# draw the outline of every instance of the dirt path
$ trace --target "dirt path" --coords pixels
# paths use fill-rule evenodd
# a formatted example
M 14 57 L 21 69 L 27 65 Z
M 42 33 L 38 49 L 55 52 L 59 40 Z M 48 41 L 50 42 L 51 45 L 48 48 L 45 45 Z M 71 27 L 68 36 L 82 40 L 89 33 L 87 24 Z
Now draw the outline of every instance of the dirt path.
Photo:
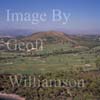
M 25 100 L 25 98 L 23 98 L 17 95 L 13 94 L 4 94 L 0 93 L 0 100 Z

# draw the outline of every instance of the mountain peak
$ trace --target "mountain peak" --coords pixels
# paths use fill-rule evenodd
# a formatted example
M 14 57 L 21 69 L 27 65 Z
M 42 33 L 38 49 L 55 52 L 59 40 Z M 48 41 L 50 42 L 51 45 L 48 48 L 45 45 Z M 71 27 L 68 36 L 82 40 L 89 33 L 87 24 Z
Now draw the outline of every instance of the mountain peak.
M 38 39 L 42 39 L 47 41 L 47 43 L 58 43 L 71 41 L 69 42 L 76 42 L 72 40 L 69 35 L 66 34 L 62 32 L 50 31 L 46 31 L 48 32 L 40 32 L 34 33 L 31 35 L 27 36 L 21 39 L 24 41 L 33 41 Z

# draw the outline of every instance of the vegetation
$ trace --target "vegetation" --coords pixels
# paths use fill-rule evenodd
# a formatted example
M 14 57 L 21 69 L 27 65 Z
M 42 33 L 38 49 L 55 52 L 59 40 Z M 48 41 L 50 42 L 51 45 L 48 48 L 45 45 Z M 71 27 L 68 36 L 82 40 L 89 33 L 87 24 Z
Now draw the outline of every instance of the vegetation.
M 61 72 L 51 73 L 49 72 L 44 74 L 42 73 L 38 74 L 34 74 L 30 76 L 34 76 L 42 81 L 42 80 L 47 79 L 47 80 L 52 79 L 59 79 L 61 80 L 66 79 L 73 80 L 73 79 L 75 80 L 84 79 L 85 84 L 84 87 L 65 87 L 67 86 L 63 87 L 43 87 L 41 84 L 38 88 L 38 86 L 34 87 L 24 87 L 22 84 L 19 88 L 16 84 L 13 88 L 9 79 L 9 75 L 10 76 L 14 77 L 14 75 L 10 74 L 4 74 L 0 75 L 0 92 L 4 93 L 4 92 L 9 94 L 13 93 L 26 98 L 26 100 L 57 100 L 55 99 L 62 100 L 66 100 L 64 99 L 71 100 L 82 100 L 80 99 L 85 100 L 99 100 L 100 98 L 100 72 L 87 72 L 89 73 L 85 72 L 84 73 L 82 72 L 77 73 L 75 72 L 71 72 L 59 71 Z M 22 74 L 17 74 L 18 77 L 23 76 L 23 78 L 29 79 L 28 78 L 29 76 L 25 74 L 21 75 Z
M 100 70 L 100 57 L 98 58 L 97 58 L 95 63 L 96 63 L 97 68 Z
M 43 51 L 37 51 L 29 52 L 23 51 L 23 52 L 18 50 L 13 52 L 11 51 L 1 49 L 0 52 L 0 92 L 4 93 L 13 93 L 21 96 L 26 98 L 26 100 L 57 100 L 55 99 L 62 100 L 99 100 L 100 98 L 100 49 L 99 44 L 98 37 L 86 36 L 80 37 L 78 36 L 73 39 L 68 36 L 65 39 L 65 35 L 62 33 L 59 35 L 55 34 L 57 33 L 52 32 L 53 36 L 49 33 L 45 33 L 44 35 L 40 35 L 40 32 L 39 34 L 39 38 L 41 37 L 44 39 L 45 35 L 48 42 L 44 44 L 44 48 Z M 85 87 L 84 88 L 80 88 L 74 87 L 75 88 L 70 87 L 66 88 L 67 87 L 51 87 L 47 88 L 41 87 L 42 86 L 32 88 L 26 87 L 16 87 L 16 85 L 13 89 L 11 86 L 11 83 L 9 79 L 9 75 L 10 76 L 16 75 L 15 74 L 19 76 L 24 76 L 23 78 L 30 76 L 28 75 L 34 76 L 34 75 L 42 81 L 44 79 L 60 79 L 60 80 L 64 79 L 68 79 L 68 80 L 72 79 L 76 80 L 83 79 L 85 83 Z M 23 41 L 29 40 L 36 39 L 38 36 L 36 33 L 35 36 L 32 36 L 23 38 Z M 66 39 L 68 39 L 71 41 L 66 41 Z M 63 43 L 61 40 L 64 39 Z M 52 43 L 50 42 L 53 41 Z

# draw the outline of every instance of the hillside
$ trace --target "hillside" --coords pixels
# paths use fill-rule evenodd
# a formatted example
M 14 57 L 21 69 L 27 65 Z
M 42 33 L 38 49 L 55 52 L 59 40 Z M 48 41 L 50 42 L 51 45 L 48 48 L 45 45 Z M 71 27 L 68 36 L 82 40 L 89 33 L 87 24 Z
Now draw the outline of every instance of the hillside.
M 53 43 L 66 42 L 71 42 L 76 43 L 76 41 L 72 40 L 69 35 L 66 35 L 66 34 L 62 32 L 49 31 L 47 32 L 43 32 L 33 33 L 33 34 L 23 38 L 20 40 L 27 41 L 33 41 L 37 39 L 42 39 L 49 43 Z

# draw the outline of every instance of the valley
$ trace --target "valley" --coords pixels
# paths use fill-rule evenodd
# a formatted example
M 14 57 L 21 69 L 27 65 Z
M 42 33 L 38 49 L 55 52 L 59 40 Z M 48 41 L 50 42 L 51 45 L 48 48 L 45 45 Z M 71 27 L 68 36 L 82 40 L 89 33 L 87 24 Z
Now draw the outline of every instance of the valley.
M 100 37 L 96 35 L 95 36 L 89 35 L 90 36 L 83 35 L 85 36 L 75 35 L 69 35 L 64 33 L 58 32 L 50 31 L 48 32 L 43 32 L 35 33 L 31 35 L 22 37 L 15 38 L 13 38 L 17 40 L 17 42 L 10 42 L 10 46 L 11 48 L 16 47 L 16 49 L 8 50 L 6 44 L 8 40 L 13 39 L 11 38 L 1 38 L 4 40 L 0 42 L 1 46 L 0 51 L 0 91 L 1 93 L 14 94 L 18 95 L 22 97 L 27 100 L 57 100 L 55 99 L 62 100 L 92 100 L 99 100 L 100 96 L 100 87 L 99 89 L 100 83 L 100 43 L 98 39 Z M 35 78 L 39 80 L 39 87 L 23 87 L 23 82 L 25 85 L 29 82 L 30 78 L 28 77 L 32 77 L 35 76 Z M 42 38 L 43 42 L 43 47 L 40 51 L 40 49 L 32 49 L 32 45 L 34 44 L 34 48 L 39 47 L 41 47 L 40 42 L 38 46 L 36 46 L 36 40 L 37 40 Z M 21 81 L 22 85 L 18 87 L 16 81 L 14 87 L 12 87 L 12 82 L 13 81 L 14 83 L 14 78 L 15 74 L 18 77 L 17 82 L 20 82 L 20 78 L 22 79 Z M 46 85 L 45 81 L 43 80 L 52 80 L 51 83 L 51 87 L 45 87 L 41 86 L 41 84 Z M 55 81 L 53 80 L 60 80 L 60 84 L 61 86 L 54 87 L 55 85 Z M 33 44 L 28 48 L 24 47 L 29 42 Z M 77 83 L 78 80 L 83 80 L 83 86 L 85 87 L 81 87 L 81 82 Z M 19 49 L 18 46 L 21 43 L 25 44 L 22 46 L 21 44 L 21 49 Z M 77 87 L 69 87 L 75 85 L 78 84 L 79 88 Z M 12 77 L 12 81 L 9 78 L 10 77 Z M 64 83 L 62 83 L 62 80 L 64 80 Z M 25 49 L 23 51 L 22 48 L 23 48 Z M 65 82 L 66 79 L 68 82 Z
M 94 70 L 98 70 L 99 65 L 98 67 L 96 64 L 96 60 L 100 58 L 100 52 L 99 54 L 100 47 L 99 47 L 99 42 L 93 41 L 88 39 L 88 41 L 86 41 L 86 38 L 82 39 L 84 40 L 77 40 L 82 38 L 76 37 L 72 38 L 72 36 L 69 36 L 62 33 L 56 32 L 42 32 L 44 33 L 39 33 L 23 38 L 17 41 L 21 41 L 21 43 L 25 43 L 32 42 L 33 44 L 37 42 L 34 42 L 34 41 L 39 38 L 39 39 L 43 39 L 43 50 L 30 50 L 32 49 L 32 45 L 30 48 L 28 53 L 28 51 L 24 49 L 24 50 L 17 49 L 18 46 L 14 46 L 16 47 L 16 51 L 15 49 L 10 51 L 5 49 L 0 51 L 0 73 L 24 73 L 30 74 L 35 72 L 36 73 L 43 73 L 50 72 L 55 71 L 53 72 L 60 71 L 77 71 Z M 89 45 L 89 43 L 92 41 L 94 43 Z M 87 44 L 84 43 L 87 42 L 89 42 L 88 43 L 88 47 Z M 94 46 L 94 44 L 97 45 L 98 45 L 98 46 Z M 35 45 L 35 47 L 37 47 L 36 44 Z M 13 45 L 16 44 L 15 42 Z M 91 47 L 89 46 L 92 45 Z

